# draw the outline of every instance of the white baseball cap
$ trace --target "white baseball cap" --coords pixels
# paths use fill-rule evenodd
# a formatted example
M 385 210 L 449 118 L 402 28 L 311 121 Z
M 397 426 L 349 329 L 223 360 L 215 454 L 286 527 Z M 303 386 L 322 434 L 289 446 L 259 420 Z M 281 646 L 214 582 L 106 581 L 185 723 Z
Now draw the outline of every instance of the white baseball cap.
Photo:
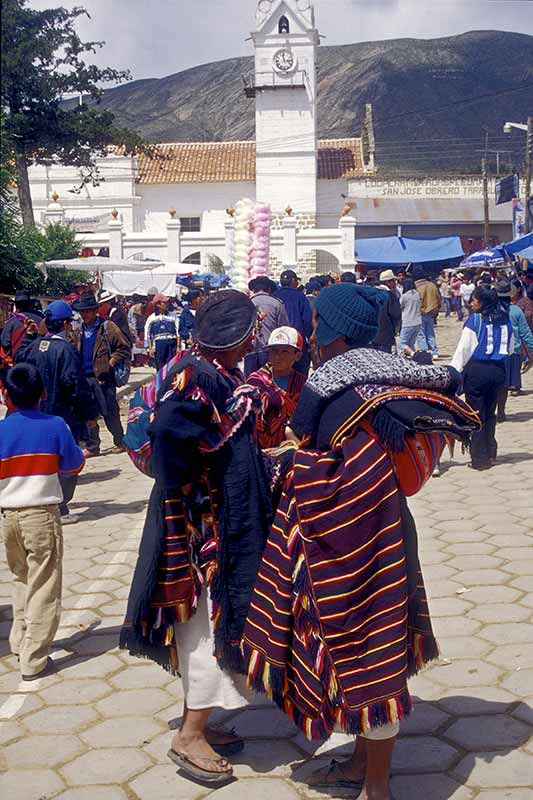
M 303 346 L 303 337 L 296 329 L 286 326 L 275 329 L 270 336 L 268 342 L 268 346 L 290 346 L 298 350 L 302 350 Z

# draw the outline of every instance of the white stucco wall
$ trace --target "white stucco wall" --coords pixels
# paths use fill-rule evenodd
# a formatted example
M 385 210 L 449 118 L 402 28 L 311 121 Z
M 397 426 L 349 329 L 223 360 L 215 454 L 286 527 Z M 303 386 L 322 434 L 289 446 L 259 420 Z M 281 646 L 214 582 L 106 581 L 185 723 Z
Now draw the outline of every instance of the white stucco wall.
M 169 217 L 168 212 L 170 208 L 176 208 L 176 217 L 201 217 L 201 233 L 223 233 L 223 227 L 226 220 L 226 208 L 235 206 L 238 200 L 247 197 L 255 200 L 255 184 L 250 182 L 229 182 L 225 183 L 145 185 L 139 185 L 136 190 L 140 196 L 139 213 L 142 227 L 149 231 L 164 230 Z

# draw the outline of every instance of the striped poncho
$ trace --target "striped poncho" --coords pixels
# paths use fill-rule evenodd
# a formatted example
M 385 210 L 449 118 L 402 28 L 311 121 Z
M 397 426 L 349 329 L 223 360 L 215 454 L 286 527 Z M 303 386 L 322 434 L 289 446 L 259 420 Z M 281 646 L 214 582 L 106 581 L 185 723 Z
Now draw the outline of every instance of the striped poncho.
M 251 604 L 242 644 L 250 685 L 266 693 L 311 738 L 326 739 L 336 727 L 354 735 L 405 717 L 412 707 L 406 680 L 437 654 L 417 553 L 416 530 L 400 485 L 419 486 L 429 477 L 450 435 L 465 439 L 477 424 L 475 413 L 459 401 L 427 389 L 375 385 L 344 389 L 321 408 L 310 441 L 313 447 L 298 450 L 266 548 Z M 395 420 L 386 408 L 408 401 L 416 403 L 416 417 L 407 422 L 403 405 Z M 441 369 L 434 372 L 434 379 L 450 385 L 453 378 Z M 425 433 L 415 435 L 416 426 L 424 426 Z M 384 433 L 379 439 L 372 423 Z M 423 373 L 427 385 L 431 374 Z M 304 388 L 303 403 L 309 398 Z

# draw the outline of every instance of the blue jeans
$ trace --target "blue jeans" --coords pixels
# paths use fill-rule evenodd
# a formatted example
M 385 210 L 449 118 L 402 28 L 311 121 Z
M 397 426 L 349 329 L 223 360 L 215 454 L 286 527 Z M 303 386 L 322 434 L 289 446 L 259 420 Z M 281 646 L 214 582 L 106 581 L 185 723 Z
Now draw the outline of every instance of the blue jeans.
M 443 300 L 443 304 L 445 312 L 445 317 L 447 318 L 451 316 L 451 304 L 452 302 L 450 298 L 444 297 Z
M 417 347 L 422 350 L 431 351 L 433 356 L 438 356 L 438 350 L 435 333 L 435 320 L 433 314 L 422 314 L 422 325 L 417 338 Z
M 418 335 L 421 329 L 421 325 L 416 325 L 414 326 L 402 326 L 400 333 L 399 344 L 400 354 L 404 351 L 406 347 L 413 349 L 415 349 L 415 347 Z

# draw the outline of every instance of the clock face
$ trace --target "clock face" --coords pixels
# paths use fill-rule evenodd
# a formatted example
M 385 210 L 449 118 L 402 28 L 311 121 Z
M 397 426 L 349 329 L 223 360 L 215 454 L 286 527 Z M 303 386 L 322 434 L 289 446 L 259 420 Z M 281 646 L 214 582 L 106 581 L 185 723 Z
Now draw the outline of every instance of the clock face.
M 275 68 L 281 72 L 288 72 L 292 70 L 296 65 L 296 60 L 292 52 L 286 49 L 282 49 L 277 52 L 274 56 L 274 62 Z

